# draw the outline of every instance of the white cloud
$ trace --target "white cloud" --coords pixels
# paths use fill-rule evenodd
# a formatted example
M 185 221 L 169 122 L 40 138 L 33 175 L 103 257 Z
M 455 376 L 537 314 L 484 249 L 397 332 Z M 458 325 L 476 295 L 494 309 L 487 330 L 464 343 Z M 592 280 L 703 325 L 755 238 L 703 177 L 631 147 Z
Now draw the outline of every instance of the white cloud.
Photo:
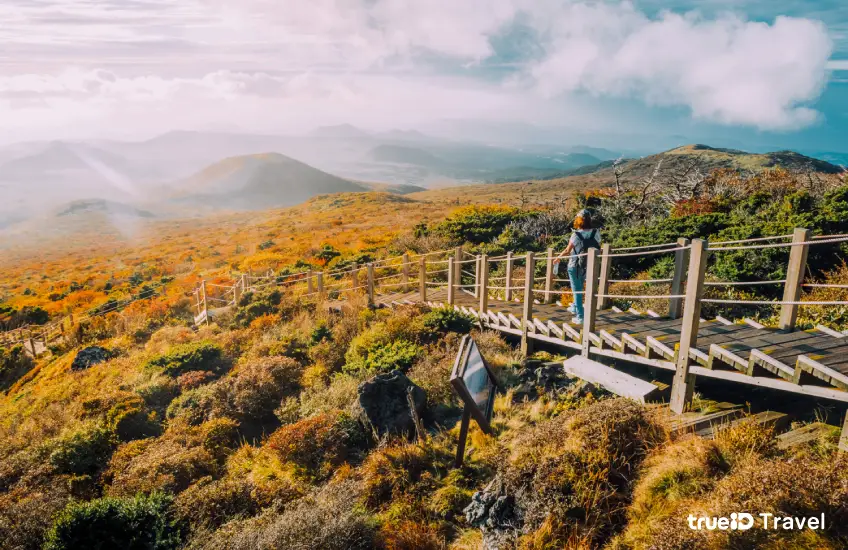
M 834 71 L 848 71 L 848 59 L 844 60 L 832 60 L 827 63 L 827 69 Z
M 86 115 L 91 124 L 112 124 L 118 118 L 147 127 L 207 116 L 223 124 L 234 113 L 254 113 L 256 105 L 289 115 L 283 120 L 324 119 L 331 112 L 348 121 L 365 112 L 379 123 L 475 112 L 483 116 L 503 116 L 503 102 L 510 104 L 509 116 L 518 117 L 542 107 L 567 106 L 580 96 L 635 99 L 651 105 L 682 107 L 698 120 L 766 129 L 791 129 L 812 123 L 818 114 L 808 106 L 818 98 L 831 70 L 844 70 L 846 61 L 828 61 L 832 47 L 825 25 L 808 19 L 779 18 L 768 24 L 728 15 L 708 20 L 696 14 L 663 13 L 652 19 L 629 3 L 556 0 L 313 0 L 295 3 L 275 0 L 114 0 L 11 0 L 0 5 L 0 38 L 8 55 L 0 59 L 0 115 L 6 120 L 22 120 L 22 113 L 38 111 L 42 121 L 54 115 L 57 126 Z M 526 29 L 535 53 L 511 58 L 492 44 L 518 20 Z M 151 113 L 139 123 L 130 114 L 139 111 Z M 492 66 L 511 68 L 503 74 L 486 72 Z

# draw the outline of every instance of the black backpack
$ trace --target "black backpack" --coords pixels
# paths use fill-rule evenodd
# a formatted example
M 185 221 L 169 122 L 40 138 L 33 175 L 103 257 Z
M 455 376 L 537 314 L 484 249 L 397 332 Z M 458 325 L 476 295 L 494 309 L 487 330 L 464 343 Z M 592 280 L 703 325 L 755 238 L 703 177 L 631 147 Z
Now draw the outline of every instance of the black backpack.
M 600 249 L 600 242 L 599 242 L 597 229 L 593 229 L 589 237 L 584 237 L 579 230 L 574 232 L 577 238 L 573 250 L 575 255 L 578 255 L 577 260 L 577 265 L 580 271 L 584 273 L 587 268 L 587 255 L 579 256 L 591 248 Z

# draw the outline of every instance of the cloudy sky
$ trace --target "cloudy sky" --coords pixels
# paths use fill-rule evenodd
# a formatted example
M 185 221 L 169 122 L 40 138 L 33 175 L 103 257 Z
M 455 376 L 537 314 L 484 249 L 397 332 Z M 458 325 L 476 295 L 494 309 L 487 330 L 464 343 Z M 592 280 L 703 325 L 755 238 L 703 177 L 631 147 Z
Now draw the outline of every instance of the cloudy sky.
M 655 125 L 658 131 L 688 135 L 751 136 L 770 143 L 813 142 L 848 150 L 848 3 L 843 0 L 661 0 L 592 2 L 561 0 L 3 0 L 0 6 L 0 116 L 3 141 L 81 137 L 146 137 L 173 129 L 213 129 L 288 133 L 343 121 L 373 129 L 421 127 L 443 119 L 503 120 L 627 133 Z

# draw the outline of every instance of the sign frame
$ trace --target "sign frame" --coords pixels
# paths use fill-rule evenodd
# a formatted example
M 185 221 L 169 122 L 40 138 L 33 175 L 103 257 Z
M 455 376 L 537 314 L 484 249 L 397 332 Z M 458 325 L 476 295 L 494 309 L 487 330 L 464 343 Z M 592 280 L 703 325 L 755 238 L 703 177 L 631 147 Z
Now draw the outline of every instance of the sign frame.
M 468 431 L 472 416 L 485 434 L 492 434 L 491 422 L 497 390 L 501 387 L 490 366 L 470 335 L 465 335 L 460 342 L 460 348 L 456 357 L 450 378 L 450 382 L 454 390 L 461 399 L 464 405 L 455 466 L 460 468 L 463 463 Z M 478 405 L 465 383 L 464 377 L 472 347 L 476 347 L 489 381 L 489 397 L 484 409 Z

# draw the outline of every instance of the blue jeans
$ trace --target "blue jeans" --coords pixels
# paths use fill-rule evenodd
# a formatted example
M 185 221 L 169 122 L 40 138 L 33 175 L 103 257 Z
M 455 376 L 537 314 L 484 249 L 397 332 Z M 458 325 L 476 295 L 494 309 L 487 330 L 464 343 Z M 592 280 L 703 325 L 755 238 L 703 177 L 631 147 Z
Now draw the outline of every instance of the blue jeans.
M 583 318 L 584 310 L 583 304 L 584 302 L 584 295 L 578 293 L 584 291 L 584 284 L 585 274 L 580 272 L 580 268 L 577 266 L 569 266 L 567 270 L 571 287 L 573 293 L 573 299 L 575 306 L 575 316 L 581 319 Z

